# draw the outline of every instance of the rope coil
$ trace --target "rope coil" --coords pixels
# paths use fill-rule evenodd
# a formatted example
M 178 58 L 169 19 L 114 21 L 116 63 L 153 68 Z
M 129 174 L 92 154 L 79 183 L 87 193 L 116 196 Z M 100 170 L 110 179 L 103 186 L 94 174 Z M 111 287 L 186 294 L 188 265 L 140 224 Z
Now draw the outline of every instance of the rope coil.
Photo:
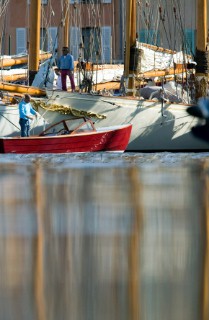
M 106 117 L 105 115 L 97 114 L 92 112 L 88 112 L 83 110 L 79 110 L 72 108 L 69 106 L 58 105 L 56 104 L 48 105 L 44 102 L 32 100 L 33 101 L 31 101 L 35 110 L 38 111 L 39 106 L 40 107 L 46 110 L 47 113 L 47 111 L 58 112 L 64 115 L 80 116 L 81 117 L 85 116 L 86 117 L 91 117 L 89 118 L 95 117 L 99 119 L 105 119 Z

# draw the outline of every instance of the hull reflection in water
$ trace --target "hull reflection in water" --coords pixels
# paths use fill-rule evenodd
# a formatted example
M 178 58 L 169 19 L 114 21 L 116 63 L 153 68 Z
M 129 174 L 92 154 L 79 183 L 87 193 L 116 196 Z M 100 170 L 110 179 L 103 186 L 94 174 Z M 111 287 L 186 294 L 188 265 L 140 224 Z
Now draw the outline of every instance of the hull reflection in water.
M 208 235 L 208 166 L 196 165 L 176 168 L 172 167 L 160 167 L 138 168 L 134 166 L 122 168 L 106 167 L 88 168 L 55 168 L 40 162 L 30 165 L 0 164 L 0 268 L 1 272 L 0 283 L 0 319 L 6 320 L 13 319 L 18 320 L 31 319 L 116 320 L 160 320 L 164 319 L 175 320 L 205 320 L 209 318 L 208 307 Z

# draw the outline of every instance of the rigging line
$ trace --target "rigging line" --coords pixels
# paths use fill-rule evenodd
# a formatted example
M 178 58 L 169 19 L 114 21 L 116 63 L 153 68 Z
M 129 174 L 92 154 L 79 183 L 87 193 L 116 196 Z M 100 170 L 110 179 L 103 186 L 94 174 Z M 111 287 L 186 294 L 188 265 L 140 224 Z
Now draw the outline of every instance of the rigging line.
M 184 30 L 183 27 L 183 22 L 182 24 L 182 36 L 184 40 L 185 45 L 183 53 L 184 55 L 183 54 L 184 60 L 184 64 L 186 64 L 186 63 L 188 60 L 188 55 L 186 54 L 187 52 L 187 50 L 188 48 L 194 57 L 194 52 L 192 51 L 191 42 L 190 44 L 187 38 L 185 33 L 185 29 Z M 180 6 L 180 1 L 179 3 L 179 8 Z M 185 11 L 185 6 L 184 8 L 184 13 Z M 185 13 L 184 15 L 183 19 L 185 17 Z M 186 60 L 185 58 L 187 57 L 187 61 Z M 185 27 L 185 26 L 184 24 L 184 29 Z M 185 5 L 185 0 L 184 3 Z M 182 9 L 181 11 L 183 11 Z M 186 75 L 187 77 L 187 74 Z
M 101 63 L 104 63 L 104 48 L 103 44 L 104 38 L 102 37 L 104 37 L 103 33 L 104 29 L 101 27 L 105 25 L 105 19 L 104 4 L 101 4 L 100 6 L 101 10 L 100 8 L 99 23 L 99 30 L 100 32 L 98 34 L 98 41 L 100 48 L 100 57 Z M 111 17 L 111 13 L 109 12 L 108 16 Z
M 1 45 L 0 43 L 1 49 L 1 55 L 4 53 L 2 52 L 3 50 L 3 46 L 4 36 L 6 34 L 5 30 L 6 32 L 6 16 L 7 18 L 6 11 L 2 20 L 3 26 L 1 36 Z
M 56 49 L 55 47 L 57 42 L 58 36 L 58 31 L 60 26 L 61 28 L 62 22 L 62 18 L 58 26 L 56 34 L 54 40 L 52 44 L 52 51 L 51 49 L 52 54 L 48 62 L 47 69 L 44 80 L 44 85 L 46 85 L 50 69 L 52 66 L 54 58 L 55 60 L 55 55 Z
M 187 42 L 185 38 L 184 28 L 183 28 L 182 13 L 181 15 L 182 10 L 180 9 L 182 9 L 179 1 L 177 0 L 178 11 L 179 15 L 180 24 L 179 25 L 181 33 L 180 36 L 181 34 L 182 43 L 183 47 L 182 48 L 184 54 L 186 49 L 187 43 Z
M 111 44 L 110 42 L 111 48 L 111 64 L 112 62 L 112 55 L 113 55 L 112 51 L 113 47 L 113 43 L 116 43 L 116 41 L 112 42 L 114 41 L 112 40 L 116 38 L 115 23 L 115 15 L 114 13 L 116 12 L 115 5 L 115 1 L 112 1 L 112 7 L 109 6 L 109 15 L 108 15 L 110 18 L 111 19 L 112 16 L 112 20 L 110 20 L 111 31 L 111 39 L 110 37 Z M 115 47 L 114 45 L 114 57 L 115 55 L 116 45 Z M 111 14 L 111 11 L 113 11 L 113 14 Z M 103 7 L 104 9 L 104 4 Z M 135 1 L 137 0 L 133 0 Z
M 78 31 L 79 33 L 80 42 L 82 42 L 81 32 L 80 28 L 79 28 L 81 24 L 82 23 L 77 21 L 79 16 L 80 20 L 81 21 L 81 16 L 80 11 L 81 5 L 74 2 L 74 4 L 70 7 L 69 8 L 69 15 L 70 27 L 72 30 L 72 26 L 74 29 L 76 34 L 76 38 L 77 38 Z M 71 29 L 70 35 L 70 47 L 71 47 L 76 44 L 72 42 L 75 40 L 73 39 L 72 36 L 74 33 L 72 33 L 72 31 Z M 76 42 L 77 48 L 79 45 L 80 44 Z M 70 9 L 71 7 L 71 11 Z
M 193 58 L 195 56 L 195 52 L 192 50 L 194 49 L 193 46 L 192 41 L 189 40 L 185 33 L 184 32 L 184 36 L 186 44 L 186 50 L 189 49 L 189 51 Z M 186 6 L 185 8 L 185 13 L 186 11 Z M 192 25 L 191 23 L 191 27 L 192 29 Z M 195 8 L 196 10 L 196 5 Z M 186 28 L 185 25 L 184 27 Z
M 139 17 L 138 18 L 140 21 L 141 22 L 139 28 L 140 26 L 140 30 L 142 30 L 146 28 L 147 29 L 148 29 L 147 24 L 148 26 L 147 16 L 146 12 L 144 8 L 146 6 L 141 2 L 139 2 L 139 14 L 138 12 Z
M 42 41 L 41 46 L 42 44 L 42 49 L 46 47 L 47 45 L 47 32 L 44 32 L 44 29 L 47 30 L 49 25 L 50 25 L 50 20 L 48 20 L 48 25 L 47 22 L 47 18 L 45 17 L 45 13 L 44 6 L 41 6 L 41 10 L 42 16 L 41 14 L 42 24 L 42 39 L 41 39 Z M 48 50 L 48 47 L 47 48 Z
M 95 25 L 95 16 L 93 8 L 91 1 L 87 6 L 87 9 L 85 5 L 83 5 L 87 10 L 88 23 L 89 27 L 85 28 L 84 41 L 84 49 L 85 59 L 88 61 L 90 61 L 92 56 L 92 29 Z M 88 43 L 87 42 L 87 35 L 89 36 Z
M 159 0 L 159 5 L 158 9 L 159 13 L 159 27 L 160 29 L 160 24 L 162 24 L 162 31 L 167 42 L 167 44 L 169 48 L 171 47 L 168 35 L 167 29 L 165 25 L 165 20 L 167 23 L 166 18 L 166 13 L 164 0 Z M 164 44 L 163 45 L 164 47 Z
M 41 4 L 41 5 L 43 9 L 43 13 L 44 13 L 46 12 L 45 16 L 49 18 L 48 20 L 50 24 L 51 20 L 51 18 L 55 16 L 55 15 L 51 1 L 52 0 L 48 0 L 48 10 L 47 7 L 43 4 Z M 46 19 L 47 21 L 47 18 Z
M 145 42 L 149 43 L 148 42 L 148 38 L 149 34 L 150 24 L 149 14 L 150 2 L 149 4 L 147 0 L 145 4 L 145 9 L 143 10 L 144 16 L 145 25 L 147 33 L 143 36 L 145 36 Z
M 168 24 L 168 32 L 170 40 L 170 44 L 169 47 L 172 48 L 172 39 L 171 32 L 172 28 L 171 25 L 171 21 L 170 17 L 172 16 L 171 12 L 171 8 L 170 3 L 168 8 L 168 4 L 166 0 L 165 6 L 165 10 L 167 18 Z
M 154 12 L 155 12 L 155 8 L 153 7 L 151 8 L 150 9 L 150 15 L 152 24 L 151 27 L 150 34 L 151 44 L 152 42 L 155 46 L 157 43 L 157 35 L 156 22 L 157 16 L 155 17 Z M 154 17 L 156 18 L 154 19 L 152 18 Z
M 1 113 L 0 114 L 1 118 L 2 117 L 9 122 L 15 127 L 19 130 L 21 129 L 18 127 L 11 121 L 7 118 Z
M 181 14 L 182 10 L 181 5 L 179 1 L 177 0 L 176 0 L 177 8 L 178 8 L 178 12 L 180 24 L 179 25 L 181 33 L 182 36 L 184 34 L 183 30 L 184 30 L 183 26 L 182 17 L 182 12 Z
M 49 19 L 47 19 L 47 15 L 45 14 L 44 5 L 42 5 L 42 9 L 43 21 L 43 25 L 42 25 L 47 31 L 49 28 L 52 24 L 52 17 L 54 17 L 54 13 L 53 8 L 51 4 L 51 0 L 49 4 L 50 6 L 50 12 Z M 46 31 L 45 36 L 43 40 L 43 42 L 47 41 L 47 37 L 48 33 Z
M 139 14 L 141 5 L 140 1 L 137 1 L 136 4 L 136 29 L 138 34 L 138 30 L 140 29 L 139 20 Z M 138 36 L 138 42 L 139 40 L 139 34 Z
M 92 1 L 90 1 L 89 10 L 89 12 L 91 16 L 91 22 L 92 22 L 90 30 L 90 38 L 89 55 L 88 60 L 93 60 L 92 54 L 93 50 L 94 42 L 94 32 L 96 24 L 96 12 L 95 7 Z
M 91 28 L 90 29 L 90 42 L 89 53 L 89 57 L 88 57 L 90 61 L 90 56 L 92 60 L 93 59 L 92 55 L 94 43 L 94 35 L 95 25 L 96 15 L 95 8 L 93 2 L 91 2 L 90 5 L 91 14 L 94 16 L 90 18 L 94 18 L 92 20 L 93 27 Z
M 4 38 L 6 26 L 6 17 L 8 8 L 9 0 L 8 0 L 4 2 L 3 1 L 3 6 L 1 3 L 1 10 L 0 17 L 2 18 L 1 20 L 1 24 L 2 28 L 1 33 L 0 50 L 2 56 L 3 45 L 3 41 L 5 41 L 5 36 Z M 3 61 L 2 62 L 3 64 Z
M 174 12 L 173 16 L 174 20 L 174 29 L 173 27 L 174 33 L 174 37 L 173 50 L 175 50 L 177 41 L 177 19 L 178 19 L 176 11 L 175 0 L 172 0 L 173 14 Z
M 174 7 L 173 0 L 172 0 L 170 5 L 166 4 L 166 8 L 168 20 L 168 27 L 170 38 L 170 48 L 173 50 L 175 50 L 176 46 L 175 44 L 176 40 L 175 34 L 176 32 L 176 27 L 175 29 L 176 23 L 176 15 L 174 13 Z
M 66 18 L 68 17 L 69 9 L 69 0 L 68 3 L 67 7 L 65 7 L 65 12 L 64 15 L 62 19 L 63 26 L 64 26 L 66 22 Z M 62 10 L 62 15 L 64 11 L 64 10 Z
M 142 27 L 144 23 L 145 29 L 147 32 L 145 40 L 145 42 L 150 43 L 156 44 L 157 42 L 157 33 L 159 29 L 159 23 L 157 22 L 159 19 L 159 13 L 154 15 L 155 9 L 150 3 L 151 2 L 146 1 L 145 8 L 143 11 L 142 7 L 142 3 L 139 4 L 141 8 L 140 11 L 140 15 L 142 23 Z M 157 25 L 157 29 L 156 27 Z
M 44 80 L 44 85 L 46 86 L 47 81 L 50 69 L 52 67 L 53 61 L 55 58 L 55 54 L 56 50 L 55 46 L 58 38 L 58 28 L 57 31 L 56 36 L 55 36 L 53 45 L 52 50 L 52 54 L 48 62 L 47 69 Z M 61 25 L 61 22 L 60 23 Z
M 150 8 L 149 17 L 151 18 L 149 18 L 151 22 L 150 23 L 150 33 L 149 31 L 150 42 L 154 44 L 155 46 L 156 42 L 156 28 L 155 26 L 156 20 L 152 18 L 156 15 L 154 15 L 155 10 L 154 6 L 151 6 Z
M 162 8 L 161 7 L 159 8 L 160 12 L 160 20 L 162 24 L 164 31 L 166 39 L 168 43 L 169 47 L 171 47 L 171 46 L 167 32 L 165 24 L 165 18 L 163 17 L 165 14 L 165 10 L 163 16 L 162 15 Z
M 194 30 L 196 29 L 196 22 L 192 15 L 190 17 L 191 20 L 190 21 L 191 28 Z M 198 12 L 196 12 L 197 8 L 195 5 L 194 7 L 193 11 L 194 9 L 193 13 L 195 17 L 198 15 L 196 13 Z
M 4 13 L 4 11 L 6 11 L 8 5 L 10 0 L 5 0 L 7 1 L 3 2 L 3 6 L 1 6 L 1 10 L 0 15 L 1 17 Z
M 76 25 L 80 26 L 79 27 L 79 40 L 80 42 L 78 44 L 80 48 L 80 44 L 81 44 L 81 48 L 82 48 L 80 51 L 82 51 L 82 56 L 84 60 L 84 40 L 82 34 L 82 30 L 83 30 L 81 26 L 82 24 L 82 20 L 83 14 L 82 5 L 75 7 L 74 8 L 74 12 L 76 13 L 75 15 L 77 23 L 76 21 Z M 82 15 L 81 13 L 82 11 Z M 79 52 L 79 48 L 78 50 Z
M 3 51 L 3 42 L 5 33 L 6 23 L 6 11 L 1 21 L 3 26 L 1 31 L 1 35 L 0 48 L 1 55 L 3 54 L 2 49 Z M 3 58 L 1 61 L 1 77 L 2 79 L 3 65 Z
M 44 33 L 43 28 L 43 16 L 44 14 L 42 6 L 41 8 L 41 28 L 40 33 L 41 43 L 40 48 L 41 46 L 41 50 L 43 50 L 44 42 L 44 35 L 43 31 Z
M 97 13 L 98 21 L 96 31 L 96 40 L 97 38 L 98 49 L 100 53 L 100 57 L 101 57 L 102 49 L 102 23 L 101 19 L 102 21 L 102 16 L 104 5 L 105 4 L 101 3 L 97 6 L 98 11 Z M 111 16 L 110 14 L 107 16 Z
M 145 26 L 146 28 L 146 17 L 145 12 L 146 11 L 142 10 L 142 4 L 140 4 L 141 8 L 140 10 L 139 8 L 139 19 L 141 22 L 140 26 L 139 27 L 139 28 L 142 32 L 142 27 L 143 27 Z M 139 42 L 140 40 L 140 35 L 139 37 Z
M 51 24 L 51 16 L 50 14 L 50 19 L 48 20 L 48 24 L 47 22 L 47 18 L 45 13 L 45 9 L 44 5 L 41 5 L 41 17 L 42 21 L 41 28 L 42 35 L 41 42 L 41 47 L 43 51 L 47 51 L 43 49 L 47 48 L 46 49 L 48 50 L 47 38 L 47 34 L 46 30 L 48 30 L 48 29 Z
M 153 40 L 152 29 L 153 28 L 152 24 L 153 20 L 152 22 L 153 16 L 152 7 L 149 1 L 149 4 L 148 9 L 149 7 L 148 14 L 148 29 L 147 42 L 149 43 L 151 42 L 152 44 Z
M 148 26 L 148 22 L 147 15 L 145 10 L 141 11 L 143 12 L 144 23 L 146 28 L 147 28 L 147 31 L 149 27 Z
M 97 39 L 100 55 L 101 62 L 104 63 L 103 59 L 103 48 L 102 31 L 102 24 L 104 27 L 104 3 L 100 3 L 98 6 L 98 12 L 97 17 L 98 15 L 98 21 L 97 26 L 98 24 L 97 35 Z M 111 15 L 112 14 L 107 15 L 110 17 Z
M 77 21 L 77 16 L 78 10 L 80 13 L 80 9 L 81 5 L 74 2 L 73 6 L 72 6 L 70 11 L 69 14 L 70 18 L 70 22 L 71 26 L 77 26 L 76 19 Z M 80 14 L 79 15 L 80 17 Z
M 159 11 L 157 12 L 156 25 L 157 32 L 156 37 L 157 37 L 156 41 L 156 45 L 159 45 L 157 46 L 161 45 L 162 47 L 162 41 L 160 40 L 159 39 L 160 43 L 158 43 L 158 34 L 160 38 L 160 18 Z

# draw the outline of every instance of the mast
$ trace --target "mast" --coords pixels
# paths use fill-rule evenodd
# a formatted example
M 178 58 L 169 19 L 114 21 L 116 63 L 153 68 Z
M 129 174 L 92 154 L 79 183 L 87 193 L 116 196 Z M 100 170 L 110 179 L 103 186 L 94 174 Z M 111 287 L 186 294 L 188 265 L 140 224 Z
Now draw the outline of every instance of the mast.
M 61 56 L 62 54 L 62 47 L 64 46 L 69 47 L 69 7 L 70 1 L 68 0 L 62 0 L 62 8 L 61 19 L 61 23 L 59 27 L 59 35 L 58 39 L 59 43 L 58 48 L 58 55 Z
M 64 8 L 63 12 L 64 10 L 63 25 L 63 46 L 64 46 L 68 47 L 69 45 L 69 0 L 64 0 Z
M 197 64 L 196 73 L 196 98 L 205 97 L 207 94 L 208 80 L 209 66 L 208 68 L 209 62 L 209 57 L 207 49 L 208 28 L 207 23 L 207 0 L 197 0 L 197 37 L 196 60 Z
M 125 55 L 124 70 L 124 74 L 125 78 L 127 78 L 129 74 L 129 68 L 130 52 L 129 47 L 130 49 L 130 40 L 131 22 L 131 12 L 132 0 L 126 0 L 126 32 L 125 39 L 126 37 L 125 46 Z
M 40 43 L 40 27 L 41 7 L 41 0 L 31 0 L 30 7 L 30 15 L 29 36 L 29 85 L 31 85 L 37 72 L 38 72 L 39 66 Z
M 134 79 L 134 72 L 133 68 L 130 68 L 131 50 L 131 49 L 135 47 L 136 43 L 136 0 L 127 0 L 126 3 L 126 30 L 125 59 L 124 74 L 125 78 L 128 78 L 128 95 L 133 97 L 134 93 L 135 82 Z

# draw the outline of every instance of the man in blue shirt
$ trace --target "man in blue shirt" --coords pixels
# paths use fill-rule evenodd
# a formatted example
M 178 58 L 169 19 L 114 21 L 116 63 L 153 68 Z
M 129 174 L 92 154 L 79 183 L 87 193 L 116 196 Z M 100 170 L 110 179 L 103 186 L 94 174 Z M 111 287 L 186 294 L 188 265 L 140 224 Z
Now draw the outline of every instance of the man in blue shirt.
M 69 76 L 69 80 L 70 78 L 72 92 L 76 91 L 75 90 L 74 75 L 74 60 L 72 55 L 68 53 L 70 52 L 69 51 L 68 47 L 63 47 L 62 52 L 63 50 L 63 54 L 59 59 L 57 64 L 59 71 L 60 69 L 61 74 L 62 90 L 67 91 L 67 86 L 66 82 L 67 80 L 67 76 Z
M 19 104 L 19 114 L 20 118 L 19 122 L 21 129 L 21 137 L 26 137 L 30 136 L 30 124 L 34 118 L 34 116 L 38 117 L 38 113 L 32 108 L 31 102 L 30 104 L 31 99 L 30 95 L 26 94 L 25 94 L 24 98 Z

